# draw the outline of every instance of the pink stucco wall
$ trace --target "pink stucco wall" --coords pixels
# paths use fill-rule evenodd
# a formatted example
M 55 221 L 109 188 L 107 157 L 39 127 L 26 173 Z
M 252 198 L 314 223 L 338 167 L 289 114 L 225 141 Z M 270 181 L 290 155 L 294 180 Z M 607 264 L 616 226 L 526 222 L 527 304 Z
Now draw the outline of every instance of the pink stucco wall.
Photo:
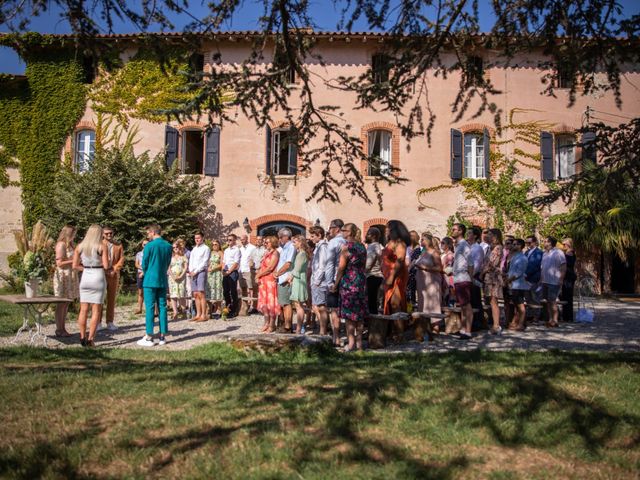
M 399 164 L 402 176 L 409 179 L 405 184 L 393 186 L 381 185 L 384 203 L 382 212 L 377 206 L 371 179 L 365 179 L 365 188 L 373 202 L 369 204 L 343 190 L 340 203 L 305 201 L 320 178 L 320 169 L 315 167 L 309 177 L 276 178 L 277 187 L 261 180 L 265 167 L 265 130 L 256 127 L 253 121 L 238 113 L 236 124 L 224 124 L 220 139 L 220 174 L 218 178 L 202 177 L 203 182 L 215 181 L 214 207 L 220 218 L 214 229 L 224 228 L 243 233 L 242 222 L 246 216 L 255 228 L 265 219 L 302 217 L 312 223 L 318 218 L 325 227 L 332 218 L 338 217 L 365 227 L 383 220 L 395 218 L 402 220 L 412 229 L 444 235 L 446 218 L 462 207 L 472 213 L 475 204 L 465 201 L 460 188 L 441 190 L 421 199 L 429 206 L 420 205 L 416 192 L 421 188 L 452 183 L 449 177 L 450 159 L 450 129 L 474 125 L 494 126 L 492 115 L 488 112 L 477 118 L 472 117 L 478 104 L 473 102 L 463 120 L 455 121 L 451 106 L 458 91 L 459 79 L 455 74 L 445 79 L 428 74 L 429 102 L 437 117 L 430 145 L 425 137 L 414 138 L 410 144 L 403 138 L 399 139 Z M 553 123 L 559 130 L 572 130 L 582 126 L 586 107 L 630 117 L 640 115 L 640 74 L 637 68 L 629 70 L 622 82 L 622 109 L 617 109 L 611 92 L 585 97 L 579 96 L 575 104 L 569 108 L 567 91 L 557 89 L 555 98 L 543 95 L 542 77 L 548 71 L 540 66 L 546 59 L 535 53 L 513 59 L 508 67 L 491 51 L 482 52 L 487 74 L 500 93 L 490 98 L 502 111 L 502 123 L 506 124 L 509 111 L 516 108 L 530 111 L 517 117 L 519 121 L 536 120 Z M 372 54 L 379 49 L 378 39 L 365 41 L 355 36 L 349 43 L 342 39 L 320 41 L 317 50 L 326 62 L 326 67 L 315 62 L 308 65 L 316 84 L 315 99 L 316 104 L 340 105 L 344 114 L 344 123 L 352 125 L 353 136 L 360 136 L 362 127 L 373 122 L 395 123 L 395 118 L 389 113 L 353 109 L 355 96 L 329 88 L 324 82 L 340 76 L 356 76 L 367 70 Z M 136 150 L 157 154 L 163 151 L 165 125 L 139 121 L 140 133 Z M 223 62 L 237 63 L 246 58 L 250 43 L 240 39 L 233 42 L 223 40 L 207 44 L 205 53 L 220 52 Z M 517 147 L 536 153 L 535 147 L 521 143 L 500 146 L 507 154 Z M 95 118 L 89 104 L 81 123 L 86 124 Z M 540 170 L 524 168 L 523 174 L 539 179 Z M 275 111 L 272 116 L 274 123 L 283 120 L 283 113 Z M 289 103 L 294 108 L 300 104 L 295 92 Z M 444 62 L 455 61 L 451 55 Z M 2 218 L 3 225 L 11 222 Z

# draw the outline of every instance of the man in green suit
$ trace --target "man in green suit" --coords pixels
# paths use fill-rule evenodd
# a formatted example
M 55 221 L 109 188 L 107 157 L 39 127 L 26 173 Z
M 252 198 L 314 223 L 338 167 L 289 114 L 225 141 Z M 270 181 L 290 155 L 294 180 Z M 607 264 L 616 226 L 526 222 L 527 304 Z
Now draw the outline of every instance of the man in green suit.
M 167 273 L 172 257 L 172 245 L 161 237 L 161 229 L 159 225 L 150 225 L 147 229 L 147 237 L 149 241 L 144 248 L 142 266 L 142 283 L 146 314 L 146 335 L 136 343 L 141 346 L 150 347 L 154 346 L 153 338 L 154 324 L 154 311 L 158 310 L 160 332 L 159 345 L 164 345 L 166 341 L 165 336 L 168 331 L 168 327 L 166 297 L 168 288 Z

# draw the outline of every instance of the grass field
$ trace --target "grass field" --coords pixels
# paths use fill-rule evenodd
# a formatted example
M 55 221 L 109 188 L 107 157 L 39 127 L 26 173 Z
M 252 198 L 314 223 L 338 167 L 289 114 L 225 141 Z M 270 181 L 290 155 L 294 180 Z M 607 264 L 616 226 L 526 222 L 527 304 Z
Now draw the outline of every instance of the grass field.
M 267 356 L 239 354 L 226 345 L 214 344 L 183 352 L 68 349 L 64 350 L 0 349 L 0 478 L 305 478 L 481 478 L 498 479 L 521 478 L 636 478 L 640 467 L 640 354 L 498 353 L 475 352 L 413 356 L 341 355 L 332 352 L 292 353 Z

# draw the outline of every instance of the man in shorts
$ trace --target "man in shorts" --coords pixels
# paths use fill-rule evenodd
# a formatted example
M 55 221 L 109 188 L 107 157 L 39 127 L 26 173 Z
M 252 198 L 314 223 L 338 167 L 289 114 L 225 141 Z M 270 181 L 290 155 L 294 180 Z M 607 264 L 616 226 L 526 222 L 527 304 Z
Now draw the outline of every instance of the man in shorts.
M 241 244 L 239 248 L 241 256 L 239 268 L 240 276 L 239 281 L 243 296 L 252 298 L 257 297 L 255 278 L 255 269 L 254 258 L 256 247 L 249 242 L 248 235 L 244 234 L 240 238 L 240 242 Z M 259 313 L 255 308 L 255 303 L 252 299 L 247 302 L 247 314 Z
M 525 298 L 530 286 L 525 278 L 528 260 L 522 251 L 525 244 L 524 240 L 520 239 L 514 239 L 511 244 L 511 249 L 512 255 L 510 260 L 506 283 L 510 288 L 510 295 L 511 301 L 514 306 L 514 315 L 512 323 L 507 327 L 512 330 L 522 331 L 526 328 L 525 317 Z
M 547 327 L 558 327 L 558 313 L 557 302 L 566 272 L 566 258 L 564 252 L 556 247 L 557 239 L 550 236 L 545 239 L 544 246 L 544 252 L 541 265 L 541 271 L 542 293 L 543 301 L 546 301 L 548 319 L 546 323 Z
M 291 333 L 292 321 L 292 308 L 290 299 L 291 293 L 291 284 L 288 273 L 292 268 L 295 257 L 295 248 L 293 242 L 291 241 L 292 233 L 290 229 L 285 227 L 278 230 L 278 238 L 281 248 L 279 260 L 274 275 L 277 279 L 278 283 L 277 291 L 278 303 L 282 309 L 282 313 L 284 324 L 278 328 L 278 333 Z
M 309 229 L 310 239 L 313 243 L 315 247 L 311 264 L 312 271 L 310 280 L 312 307 L 319 324 L 319 331 L 320 335 L 326 335 L 327 331 L 328 315 L 326 306 L 327 302 L 327 290 L 324 276 L 328 259 L 328 243 L 325 238 L 325 232 L 323 228 L 319 226 L 314 226 Z
M 461 328 L 459 336 L 460 340 L 467 340 L 471 338 L 473 315 L 471 304 L 473 267 L 473 263 L 471 259 L 471 250 L 469 245 L 465 239 L 466 230 L 466 226 L 460 223 L 455 223 L 452 227 L 452 237 L 455 243 L 455 247 L 453 269 L 453 275 L 456 300 L 461 310 Z
M 199 322 L 203 322 L 208 320 L 208 307 L 206 301 L 205 293 L 207 286 L 207 274 L 210 257 L 210 249 L 204 242 L 204 236 L 202 232 L 197 231 L 194 236 L 195 245 L 189 257 L 188 270 L 187 274 L 191 282 L 191 290 L 194 297 L 196 310 L 196 316 L 192 318 L 192 321 Z

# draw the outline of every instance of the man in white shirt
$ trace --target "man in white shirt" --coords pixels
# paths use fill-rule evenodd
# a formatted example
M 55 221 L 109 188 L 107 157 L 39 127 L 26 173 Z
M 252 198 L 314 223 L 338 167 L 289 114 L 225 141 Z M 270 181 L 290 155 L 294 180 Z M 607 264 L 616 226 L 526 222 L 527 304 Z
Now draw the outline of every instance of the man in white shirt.
M 254 256 L 256 248 L 253 244 L 249 243 L 248 235 L 244 234 L 240 238 L 240 242 L 241 244 L 239 248 L 241 255 L 240 265 L 239 268 L 240 276 L 239 280 L 243 296 L 252 298 L 257 296 L 255 280 L 255 269 Z M 247 302 L 247 310 L 248 314 L 257 313 L 253 299 Z
M 491 250 L 490 244 L 487 241 L 488 237 L 490 234 L 490 232 L 488 228 L 486 228 L 482 230 L 482 241 L 480 242 L 480 246 L 482 247 L 484 254 L 484 258 L 488 258 Z
M 226 307 L 229 310 L 228 319 L 233 318 L 237 315 L 239 305 L 238 302 L 238 286 L 239 270 L 241 259 L 241 252 L 237 245 L 237 236 L 234 234 L 229 234 L 227 238 L 228 247 L 224 250 L 223 259 L 223 293 Z
M 543 290 L 543 298 L 547 303 L 547 309 L 548 319 L 546 325 L 549 327 L 558 327 L 558 314 L 557 303 L 560 292 L 566 273 L 566 258 L 564 252 L 556 247 L 557 243 L 557 239 L 550 236 L 545 239 L 544 244 L 544 252 L 541 265 L 541 279 Z
M 191 282 L 191 290 L 194 297 L 196 309 L 196 316 L 191 319 L 191 321 L 200 322 L 208 321 L 208 316 L 205 292 L 207 285 L 207 274 L 210 257 L 210 249 L 204 242 L 204 236 L 202 232 L 197 231 L 194 236 L 195 245 L 189 257 L 188 272 Z
M 291 283 L 289 280 L 289 273 L 293 264 L 296 252 L 292 240 L 292 231 L 288 228 L 281 228 L 278 232 L 278 239 L 281 246 L 281 251 L 278 263 L 274 275 L 277 279 L 278 283 L 277 291 L 278 303 L 281 307 L 284 321 L 284 326 L 278 329 L 278 333 L 291 333 L 292 321 L 292 308 L 290 299 L 291 291 Z
M 337 288 L 332 292 L 339 264 L 342 247 L 346 242 L 342 235 L 341 230 L 345 223 L 340 219 L 335 219 L 330 222 L 328 233 L 329 240 L 327 248 L 327 259 L 324 276 L 324 281 L 328 292 L 327 297 L 327 307 L 331 313 L 331 319 L 334 345 L 340 346 L 339 332 L 340 326 L 339 309 L 340 305 L 339 292 Z
M 266 252 L 266 248 L 264 244 L 264 240 L 262 236 L 257 236 L 253 243 L 256 248 L 255 249 L 253 255 L 254 270 L 259 270 L 263 257 Z

